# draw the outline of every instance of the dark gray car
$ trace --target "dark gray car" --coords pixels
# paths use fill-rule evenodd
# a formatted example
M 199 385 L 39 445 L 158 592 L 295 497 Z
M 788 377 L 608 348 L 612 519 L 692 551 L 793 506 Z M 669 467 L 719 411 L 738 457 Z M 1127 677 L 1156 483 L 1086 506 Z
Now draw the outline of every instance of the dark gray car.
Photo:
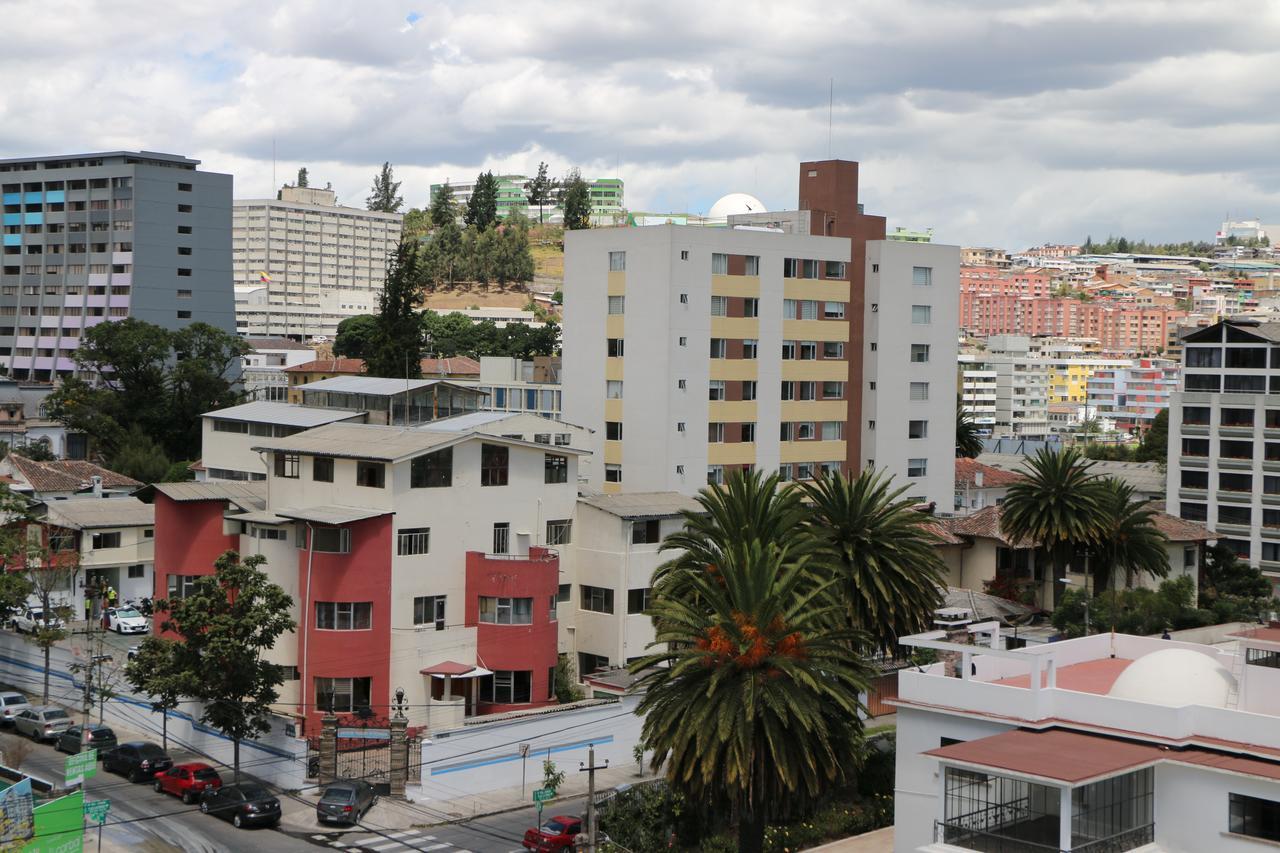
M 317 819 L 322 823 L 356 824 L 378 800 L 371 784 L 361 780 L 337 780 L 326 788 L 317 807 Z
M 91 724 L 84 725 L 73 725 L 60 735 L 55 742 L 55 748 L 59 751 L 69 753 L 77 753 L 89 749 L 97 749 L 100 757 L 105 750 L 116 748 L 117 744 L 117 737 L 112 729 L 102 724 Z
M 166 770 L 173 766 L 173 760 L 156 744 L 144 741 L 134 741 L 121 744 L 100 754 L 104 771 L 122 774 L 132 782 L 152 779 L 156 774 Z

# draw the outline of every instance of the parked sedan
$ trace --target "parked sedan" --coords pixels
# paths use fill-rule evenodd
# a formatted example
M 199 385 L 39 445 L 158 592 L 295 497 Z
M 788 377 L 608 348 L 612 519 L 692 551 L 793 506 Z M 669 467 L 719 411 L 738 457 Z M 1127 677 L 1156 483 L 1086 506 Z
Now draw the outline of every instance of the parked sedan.
M 151 778 L 173 766 L 172 759 L 155 743 L 144 741 L 127 742 L 100 754 L 104 770 L 125 775 L 132 783 Z
M 255 783 L 240 783 L 203 791 L 200 805 L 201 811 L 228 820 L 238 828 L 257 825 L 275 825 L 281 820 L 281 809 L 279 801 L 264 787 Z
M 574 849 L 576 837 L 582 830 L 582 821 L 579 817 L 555 816 L 546 821 L 542 826 L 527 829 L 521 845 L 526 849 L 538 853 L 554 853 Z
M 378 800 L 371 784 L 361 780 L 337 780 L 326 788 L 317 806 L 317 820 L 322 823 L 330 822 L 355 825 Z
M 104 751 L 117 747 L 117 737 L 112 729 L 102 724 L 72 725 L 62 733 L 55 742 L 55 748 L 59 751 L 70 753 L 77 753 L 91 748 L 98 750 L 100 756 Z
M 154 788 L 158 793 L 167 793 L 180 797 L 186 805 L 195 803 L 206 790 L 215 790 L 221 787 L 222 781 L 217 771 L 208 764 L 197 762 L 176 765 L 155 777 Z
M 131 607 L 107 608 L 103 616 L 105 627 L 120 634 L 141 634 L 148 633 L 150 629 L 150 621 L 137 610 Z
M 13 717 L 18 713 L 31 707 L 29 700 L 25 695 L 15 692 L 0 693 L 0 723 L 7 725 L 13 725 Z
M 27 608 L 13 618 L 13 626 L 15 631 L 19 633 L 34 633 L 45 626 L 44 613 L 43 609 Z M 48 624 L 49 628 L 65 628 L 63 621 L 55 616 L 51 615 Z
M 14 724 L 16 733 L 28 736 L 33 740 L 54 740 L 71 725 L 71 720 L 65 710 L 54 706 L 34 706 L 26 709 L 14 715 Z

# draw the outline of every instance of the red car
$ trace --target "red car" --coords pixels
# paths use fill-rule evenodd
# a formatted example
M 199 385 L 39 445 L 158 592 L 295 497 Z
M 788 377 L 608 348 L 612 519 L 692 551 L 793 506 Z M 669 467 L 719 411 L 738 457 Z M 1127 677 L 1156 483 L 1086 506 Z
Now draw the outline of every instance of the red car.
M 154 780 L 154 788 L 157 792 L 170 794 L 180 797 L 184 803 L 191 804 L 199 800 L 204 790 L 215 790 L 221 787 L 222 781 L 217 771 L 208 764 L 196 762 L 179 764 L 157 775 Z
M 557 816 L 549 819 L 540 827 L 531 828 L 526 831 L 522 844 L 525 849 L 542 853 L 556 853 L 574 848 L 576 838 L 582 830 L 582 822 L 579 817 Z

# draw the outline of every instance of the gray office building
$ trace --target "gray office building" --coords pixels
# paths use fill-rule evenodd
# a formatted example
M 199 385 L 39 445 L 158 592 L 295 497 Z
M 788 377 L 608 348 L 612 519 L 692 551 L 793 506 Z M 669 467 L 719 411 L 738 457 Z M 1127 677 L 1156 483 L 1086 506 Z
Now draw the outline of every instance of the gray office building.
M 61 156 L 0 160 L 0 191 L 3 195 L 3 228 L 0 276 L 0 371 L 19 379 L 46 381 L 75 374 L 74 355 L 84 329 L 102 322 L 132 317 L 172 329 L 198 321 L 235 333 L 231 251 L 232 213 L 232 175 L 198 171 L 199 161 L 175 155 L 150 152 L 107 152 Z

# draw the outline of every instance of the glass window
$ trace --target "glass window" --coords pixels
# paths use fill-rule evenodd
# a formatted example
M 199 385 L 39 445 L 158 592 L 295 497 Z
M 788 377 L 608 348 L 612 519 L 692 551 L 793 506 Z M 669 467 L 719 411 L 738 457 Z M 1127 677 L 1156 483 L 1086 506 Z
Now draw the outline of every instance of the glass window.
M 451 484 L 452 464 L 452 447 L 441 450 L 411 459 L 410 470 L 410 488 L 449 487 Z
M 522 704 L 531 702 L 531 671 L 503 671 L 499 670 L 488 676 L 481 677 L 479 685 L 479 699 L 483 702 L 498 704 Z
M 921 325 L 926 325 L 931 324 L 931 306 L 927 305 L 913 305 L 911 311 L 911 320 L 912 324 Z
M 287 453 L 282 451 L 276 451 L 274 455 L 274 474 L 278 477 L 295 479 L 299 477 L 300 457 L 298 454 Z
M 479 619 L 480 623 L 505 624 L 532 624 L 532 598 L 521 598 L 481 596 L 479 600 Z
M 1280 802 L 1240 794 L 1230 793 L 1229 798 L 1229 832 L 1272 841 L 1280 841 Z
M 725 399 L 725 384 L 724 380 L 711 380 L 709 383 L 709 400 L 718 401 Z
M 844 355 L 844 346 L 843 342 L 823 342 L 823 359 L 843 359 Z
M 1209 425 L 1210 421 L 1210 408 L 1204 407 L 1182 406 L 1182 421 L 1185 424 L 1202 425 Z
M 759 276 L 759 256 L 748 255 L 744 257 L 744 274 L 750 276 Z
M 510 541 L 510 524 L 506 522 L 493 524 L 493 533 L 492 554 L 505 554 L 509 553 Z
M 118 531 L 111 532 L 100 532 L 92 534 L 92 547 L 94 550 L 120 548 L 122 543 L 122 534 Z
M 1207 521 L 1207 505 L 1200 503 L 1181 502 L 1179 514 L 1183 519 L 1195 521 Z
M 728 312 L 728 298 L 723 296 L 712 296 L 710 304 L 711 312 L 711 316 L 727 316 Z
M 707 475 L 706 480 L 708 485 L 723 485 L 725 475 L 723 465 L 709 465 L 707 468 Z
M 1224 408 L 1221 411 L 1221 425 L 1232 427 L 1252 427 L 1254 423 L 1254 409 Z M 1184 407 L 1184 414 L 1186 410 Z
M 708 443 L 723 443 L 725 439 L 725 424 L 722 422 L 710 422 L 708 425 Z
M 796 341 L 783 340 L 782 347 L 781 358 L 785 360 L 791 360 L 796 358 Z
M 845 316 L 845 304 L 841 302 L 824 302 L 823 319 L 831 320 L 834 319 L 843 319 Z
M 1267 347 L 1228 347 L 1226 351 L 1226 368 L 1263 369 L 1267 368 Z
M 1225 491 L 1252 492 L 1252 475 L 1245 473 L 1235 473 L 1221 472 L 1219 476 L 1219 489 Z M 1207 472 L 1183 471 L 1185 484 L 1187 474 L 1202 474 L 1207 480 Z
M 568 483 L 568 458 L 558 454 L 544 454 L 544 483 L 551 484 Z
M 1181 485 L 1183 488 L 1208 489 L 1209 476 L 1207 471 L 1185 469 L 1181 471 Z
M 752 318 L 758 317 L 759 313 L 759 298 L 744 298 L 743 303 L 743 317 Z
M 169 574 L 167 578 L 167 598 L 172 599 L 183 599 L 195 593 L 197 581 L 202 577 L 198 575 L 181 575 Z
M 755 400 L 757 397 L 757 380 L 744 380 L 742 383 L 742 399 L 745 401 Z
M 614 358 L 619 358 L 624 356 L 624 339 L 616 338 L 609 338 L 607 341 L 607 357 Z
M 908 423 L 908 439 L 922 439 L 927 438 L 928 432 L 928 420 L 910 420 Z
M 727 349 L 726 340 L 722 338 L 710 338 L 709 355 L 711 359 L 723 359 L 727 357 Z
M 927 401 L 929 398 L 929 382 L 911 382 L 909 399 L 913 401 Z
M 607 399 L 623 399 L 623 380 L 606 380 L 606 395 Z
M 509 448 L 503 445 L 486 444 L 482 444 L 481 455 L 481 487 L 508 485 L 509 467 Z
M 606 421 L 606 440 L 622 440 L 623 432 L 623 426 L 622 422 L 612 421 Z
M 580 588 L 580 608 L 588 611 L 612 614 L 614 612 L 613 589 L 591 586 L 583 584 Z
M 370 677 L 346 678 L 318 678 L 314 679 L 315 693 L 319 707 L 338 713 L 353 713 L 361 709 L 370 707 L 371 681 Z
M 626 267 L 626 255 L 625 251 L 611 251 L 609 254 L 609 271 L 625 271 Z
M 331 457 L 313 457 L 313 467 L 312 480 L 318 482 L 328 482 L 332 483 L 334 480 L 334 459 Z
M 356 484 L 363 487 L 380 488 L 385 488 L 385 464 L 365 461 L 357 461 L 356 472 Z
M 841 261 L 825 261 L 825 278 L 832 279 L 843 279 L 846 275 L 846 263 Z
M 571 538 L 572 520 L 568 519 L 561 519 L 559 520 L 548 520 L 546 524 L 546 544 L 550 546 L 570 544 Z
M 640 614 L 649 609 L 651 596 L 651 588 L 628 589 L 628 614 Z
M 316 618 L 316 628 L 320 630 L 366 630 L 371 628 L 371 620 L 372 606 L 371 602 L 322 602 L 315 602 Z
M 932 282 L 932 268 L 915 266 L 912 270 L 912 284 L 915 286 L 931 286 Z
M 826 421 L 821 424 L 821 436 L 822 440 L 842 440 L 844 436 L 844 422 L 840 421 Z
M 414 598 L 414 625 L 420 625 L 434 624 L 436 630 L 444 630 L 446 626 L 446 595 L 420 596 Z
M 721 253 L 712 253 L 712 274 L 721 275 L 728 275 L 728 266 L 729 255 Z
M 605 463 L 605 482 L 622 483 L 622 473 L 621 464 Z
M 913 363 L 929 363 L 930 344 L 912 344 L 910 351 L 910 361 Z
M 1218 506 L 1218 522 L 1221 524 L 1250 525 L 1252 520 L 1250 507 L 1220 503 Z
M 927 459 L 923 458 L 914 458 L 908 459 L 907 468 L 907 477 L 923 477 L 927 476 Z
M 1209 447 L 1210 443 L 1208 439 L 1182 438 L 1182 456 L 1190 456 L 1207 457 L 1209 453 Z
M 798 352 L 800 360 L 816 360 L 817 356 L 817 343 L 813 341 L 804 341 L 799 344 Z
M 823 399 L 844 399 L 844 389 L 845 383 L 838 381 L 824 381 L 822 384 L 822 395 Z
M 398 530 L 397 554 L 401 556 L 429 554 L 430 528 L 403 528 Z
M 799 313 L 798 319 L 807 320 L 814 320 L 818 319 L 818 302 L 814 300 L 803 300 L 798 303 Z
M 743 352 L 742 357 L 745 359 L 756 359 L 758 356 L 758 340 L 754 339 L 743 339 Z
M 625 297 L 620 295 L 608 297 L 608 301 L 607 310 L 609 315 L 619 315 L 624 314 L 625 304 Z
M 315 527 L 312 531 L 312 541 L 314 551 L 328 553 L 349 553 L 351 545 L 350 529 L 339 527 Z
M 656 544 L 661 542 L 659 519 L 652 519 L 644 521 L 632 521 L 632 544 Z

